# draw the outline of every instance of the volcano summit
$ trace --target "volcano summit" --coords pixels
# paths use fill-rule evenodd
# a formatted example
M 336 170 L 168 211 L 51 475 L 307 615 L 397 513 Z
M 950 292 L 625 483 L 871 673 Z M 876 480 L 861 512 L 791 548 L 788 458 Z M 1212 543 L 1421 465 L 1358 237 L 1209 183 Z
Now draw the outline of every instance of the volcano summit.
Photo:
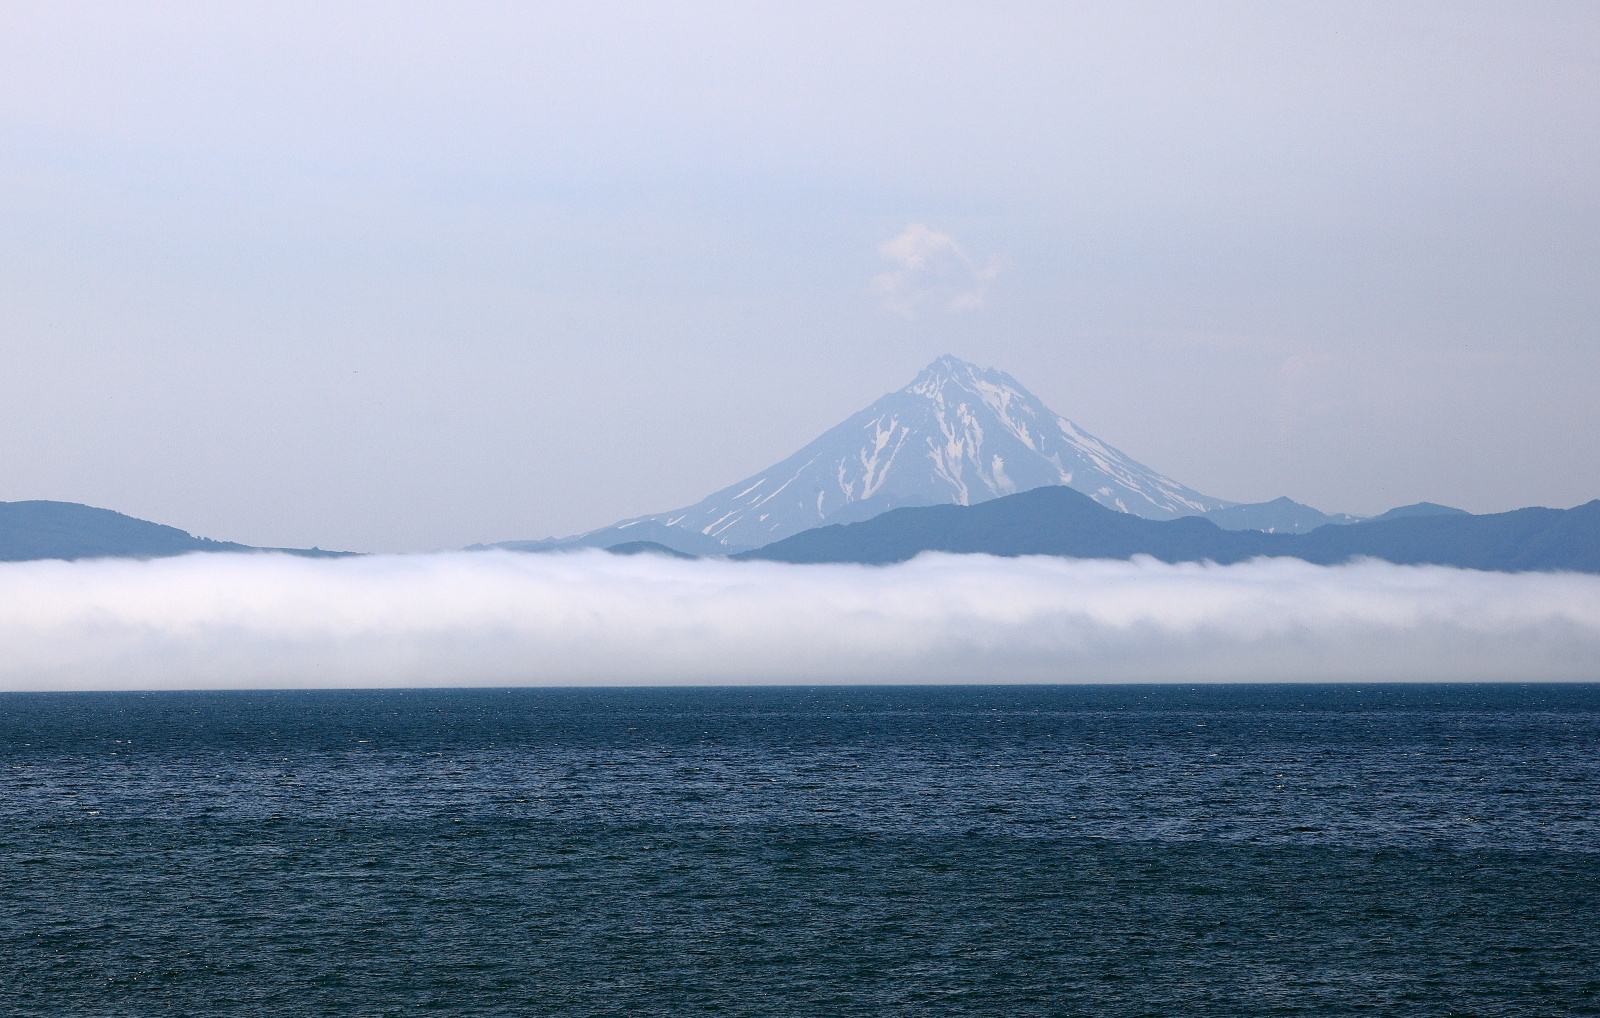
M 1111 508 L 1156 520 L 1194 515 L 1232 503 L 1203 495 L 1141 464 L 1057 414 L 1006 373 L 945 356 L 929 364 L 908 386 L 886 395 L 777 464 L 682 509 L 642 516 L 572 538 L 509 542 L 495 546 L 528 551 L 575 547 L 608 547 L 626 542 L 649 541 L 694 554 L 725 554 L 752 549 L 821 525 L 865 520 L 893 508 L 945 504 L 969 505 L 1047 485 L 1067 485 Z

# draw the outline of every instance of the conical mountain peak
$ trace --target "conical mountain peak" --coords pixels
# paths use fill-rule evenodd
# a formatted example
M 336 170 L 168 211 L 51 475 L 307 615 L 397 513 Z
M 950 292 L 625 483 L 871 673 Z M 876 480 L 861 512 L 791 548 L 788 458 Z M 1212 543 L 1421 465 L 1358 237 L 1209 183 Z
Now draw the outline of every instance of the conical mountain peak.
M 905 389 L 912 391 L 952 383 L 969 389 L 979 380 L 985 378 L 1010 381 L 1009 377 L 992 367 L 984 368 L 972 363 L 947 354 L 929 363 Z
M 1111 508 L 1157 519 L 1196 514 L 1230 504 L 1201 494 L 1142 465 L 1058 415 L 1006 373 L 946 355 L 935 359 L 904 388 L 887 394 L 781 462 L 681 510 L 640 517 L 558 544 L 604 546 L 643 539 L 694 553 L 728 553 L 754 548 L 819 525 L 863 520 L 895 507 L 949 503 L 968 504 L 1047 485 L 1069 485 Z
M 946 354 L 934 359 L 923 370 L 919 377 L 926 376 L 944 377 L 953 379 L 965 376 L 975 375 L 985 370 L 974 363 L 963 360 L 952 355 Z

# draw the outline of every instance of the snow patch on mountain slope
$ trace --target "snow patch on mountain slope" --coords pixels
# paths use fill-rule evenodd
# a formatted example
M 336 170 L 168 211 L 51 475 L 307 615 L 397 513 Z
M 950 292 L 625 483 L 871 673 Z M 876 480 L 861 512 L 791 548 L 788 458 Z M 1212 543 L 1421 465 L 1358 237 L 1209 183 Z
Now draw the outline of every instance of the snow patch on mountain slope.
M 822 524 L 862 520 L 895 507 L 949 503 L 967 505 L 1046 485 L 1069 485 L 1111 508 L 1158 520 L 1197 514 L 1232 503 L 1205 496 L 1141 464 L 1052 411 L 1008 374 L 946 356 L 934 361 L 903 389 L 889 393 L 786 459 L 687 508 L 638 518 L 549 545 L 574 547 L 616 544 L 621 527 L 650 523 L 651 540 L 693 553 L 732 552 L 754 548 Z

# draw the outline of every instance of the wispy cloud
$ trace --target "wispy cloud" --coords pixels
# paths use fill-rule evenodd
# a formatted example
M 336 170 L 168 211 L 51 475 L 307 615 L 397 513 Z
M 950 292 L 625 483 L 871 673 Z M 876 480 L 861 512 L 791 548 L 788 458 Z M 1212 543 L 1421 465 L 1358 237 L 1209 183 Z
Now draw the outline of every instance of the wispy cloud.
M 886 309 L 910 318 L 927 309 L 950 311 L 970 310 L 982 305 L 990 282 L 999 274 L 1000 266 L 996 260 L 981 266 L 966 253 L 952 236 L 932 230 L 920 223 L 912 223 L 898 236 L 879 245 L 879 254 L 897 264 L 895 269 L 872 278 L 872 287 Z
M 1592 679 L 1600 651 L 1600 576 L 1491 573 L 1370 563 L 1330 568 L 1282 559 L 1226 567 L 933 555 L 888 568 L 669 560 L 593 553 L 565 555 L 445 554 L 320 561 L 277 556 L 198 555 L 155 561 L 40 562 L 0 565 L 0 689 L 700 683 Z

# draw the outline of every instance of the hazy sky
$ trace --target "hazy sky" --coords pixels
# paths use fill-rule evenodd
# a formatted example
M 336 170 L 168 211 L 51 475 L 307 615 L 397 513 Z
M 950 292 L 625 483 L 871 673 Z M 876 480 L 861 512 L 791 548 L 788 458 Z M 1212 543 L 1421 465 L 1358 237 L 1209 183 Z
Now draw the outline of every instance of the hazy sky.
M 1481 512 L 1600 498 L 1600 4 L 973 4 L 89 3 L 0 1 L 0 498 L 81 501 L 243 542 L 395 551 L 564 534 L 687 503 L 779 459 L 947 352 L 1009 371 L 1058 411 L 1145 463 L 1208 494 L 1250 502 L 1285 494 L 1328 511 L 1370 512 L 1426 498 Z

